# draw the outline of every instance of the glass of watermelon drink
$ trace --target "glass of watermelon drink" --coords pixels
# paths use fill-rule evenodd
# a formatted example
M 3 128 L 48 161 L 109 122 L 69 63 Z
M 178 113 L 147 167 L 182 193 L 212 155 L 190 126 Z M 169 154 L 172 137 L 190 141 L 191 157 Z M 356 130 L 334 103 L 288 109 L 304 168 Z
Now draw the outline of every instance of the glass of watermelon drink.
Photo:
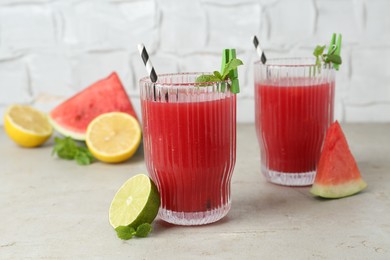
M 236 95 L 230 92 L 228 82 L 194 83 L 196 79 L 201 73 L 159 74 L 157 83 L 153 83 L 147 77 L 140 80 L 140 90 L 143 126 L 143 136 L 145 160 L 149 174 L 158 187 L 161 198 L 161 207 L 158 215 L 164 221 L 181 225 L 200 225 L 214 222 L 224 217 L 228 212 L 231 206 L 230 191 L 230 185 L 236 157 Z
M 260 146 L 261 158 L 261 170 L 267 180 L 273 183 L 289 186 L 305 186 L 313 183 L 316 172 L 316 167 L 327 128 L 333 122 L 335 81 L 334 69 L 328 65 L 318 68 L 315 64 L 315 59 L 307 58 L 292 58 L 290 59 L 269 59 L 266 64 L 255 62 L 255 121 L 258 141 Z

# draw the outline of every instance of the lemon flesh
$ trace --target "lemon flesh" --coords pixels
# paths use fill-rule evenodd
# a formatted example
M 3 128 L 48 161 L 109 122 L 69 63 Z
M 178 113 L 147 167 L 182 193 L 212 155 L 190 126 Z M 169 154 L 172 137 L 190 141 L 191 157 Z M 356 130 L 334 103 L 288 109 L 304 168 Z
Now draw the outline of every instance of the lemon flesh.
M 147 176 L 143 174 L 138 174 L 125 182 L 116 193 L 111 203 L 109 211 L 109 223 L 115 228 L 119 226 L 130 226 L 135 228 L 144 223 L 151 223 L 155 218 L 158 212 L 160 204 L 160 197 L 157 188 L 151 179 Z
M 4 117 L 4 127 L 7 134 L 13 141 L 20 145 L 24 147 L 34 147 L 38 146 L 42 144 L 51 136 L 52 132 L 52 127 L 49 122 L 47 115 L 37 110 L 30 106 L 24 105 L 11 105 L 7 110 Z
M 121 162 L 127 160 L 135 153 L 139 146 L 141 141 L 141 129 L 137 120 L 132 116 L 126 113 L 118 112 L 112 112 L 103 114 L 95 118 L 88 126 L 86 136 L 86 142 L 89 149 L 96 158 L 104 162 L 113 163 Z

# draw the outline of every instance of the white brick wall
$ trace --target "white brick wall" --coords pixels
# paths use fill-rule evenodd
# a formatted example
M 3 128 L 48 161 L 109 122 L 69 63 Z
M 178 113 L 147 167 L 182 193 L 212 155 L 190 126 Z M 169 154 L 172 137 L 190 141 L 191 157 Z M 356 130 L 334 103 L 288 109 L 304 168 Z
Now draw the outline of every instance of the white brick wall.
M 139 42 L 145 43 L 158 73 L 185 71 L 210 71 L 220 67 L 220 57 L 222 48 L 236 48 L 239 56 L 246 65 L 239 69 L 242 92 L 239 96 L 238 107 L 238 121 L 251 123 L 254 119 L 253 84 L 253 63 L 257 58 L 250 39 L 253 34 L 258 34 L 268 57 L 297 56 L 310 56 L 314 46 L 319 43 L 327 44 L 332 32 L 342 32 L 344 43 L 342 53 L 344 63 L 341 70 L 337 73 L 336 112 L 337 119 L 352 122 L 379 122 L 390 121 L 390 14 L 390 1 L 386 0 L 175 0 L 83 0 L 0 0 L 0 114 L 4 113 L 5 108 L 11 103 L 28 103 L 47 112 L 60 102 L 98 79 L 105 77 L 113 70 L 117 71 L 138 111 L 140 110 L 138 96 L 138 79 L 146 74 L 136 47 Z

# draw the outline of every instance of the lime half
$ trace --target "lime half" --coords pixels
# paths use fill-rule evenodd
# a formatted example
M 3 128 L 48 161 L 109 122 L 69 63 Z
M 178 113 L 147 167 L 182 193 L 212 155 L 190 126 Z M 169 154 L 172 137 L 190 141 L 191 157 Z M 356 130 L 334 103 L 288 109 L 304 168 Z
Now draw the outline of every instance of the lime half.
M 148 176 L 143 174 L 138 174 L 125 182 L 116 193 L 111 203 L 109 211 L 109 220 L 111 225 L 115 228 L 119 226 L 130 226 L 135 228 L 144 223 L 151 223 L 155 218 L 158 212 L 160 204 L 160 196 L 156 186 Z

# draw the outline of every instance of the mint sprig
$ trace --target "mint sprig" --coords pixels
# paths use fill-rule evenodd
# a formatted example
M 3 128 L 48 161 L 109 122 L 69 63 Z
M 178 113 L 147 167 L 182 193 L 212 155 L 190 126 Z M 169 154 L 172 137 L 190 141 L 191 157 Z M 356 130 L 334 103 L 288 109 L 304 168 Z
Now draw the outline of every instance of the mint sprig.
M 152 231 L 152 227 L 151 224 L 147 223 L 144 223 L 140 225 L 136 229 L 130 226 L 118 226 L 115 230 L 117 233 L 118 238 L 122 239 L 123 240 L 128 240 L 135 236 L 138 237 L 143 237 L 141 238 L 147 237 L 150 232 Z
M 196 78 L 195 82 L 198 83 L 215 82 L 221 81 L 222 80 L 218 77 L 214 75 L 203 74 L 205 75 L 201 75 Z M 203 86 L 202 84 L 201 86 Z
M 141 225 L 137 227 L 136 231 L 135 236 L 140 237 L 147 237 L 150 232 L 152 231 L 152 227 L 151 224 L 147 223 L 145 223 L 141 224 Z
M 94 160 L 93 156 L 90 152 L 87 147 L 80 145 L 77 144 L 74 140 L 69 137 L 66 137 L 62 139 L 57 137 L 55 137 L 54 142 L 55 140 L 55 144 L 52 151 L 52 155 L 56 155 L 60 158 L 68 160 L 74 160 L 80 165 L 87 165 L 91 164 Z
M 324 52 L 326 48 L 326 45 L 317 45 L 314 50 L 313 54 L 316 58 L 316 67 L 319 72 L 321 71 L 321 68 L 324 63 L 326 65 L 333 64 L 334 69 L 338 70 L 340 65 L 342 64 L 342 59 L 340 55 L 341 45 L 341 35 L 339 35 L 336 43 L 336 34 L 334 34 L 333 33 L 331 42 L 329 46 L 328 51 L 329 52 L 325 53 Z M 315 71 L 314 69 L 314 73 L 315 75 Z
M 207 74 L 203 75 L 198 76 L 195 81 L 197 83 L 220 82 L 227 80 L 230 72 L 236 69 L 237 69 L 238 66 L 243 65 L 243 63 L 240 59 L 234 58 L 227 63 L 226 63 L 221 72 L 217 71 L 214 71 L 212 75 Z
M 133 227 L 125 226 L 118 226 L 115 230 L 117 233 L 118 238 L 122 239 L 123 240 L 128 240 L 132 238 L 135 234 L 136 232 L 134 228 Z
M 335 48 L 332 48 L 332 51 L 329 53 L 323 53 L 326 47 L 326 45 L 321 46 L 319 45 L 318 44 L 313 52 L 313 54 L 316 58 L 316 65 L 319 67 L 321 67 L 322 63 L 328 64 L 331 63 L 340 65 L 342 62 L 341 56 L 334 54 Z
M 221 74 L 222 74 L 222 80 L 226 80 L 226 79 L 230 72 L 236 69 L 237 69 L 238 66 L 243 65 L 243 63 L 240 59 L 234 58 L 233 58 L 225 65 L 223 70 Z
M 316 58 L 316 65 L 320 70 L 321 66 L 321 58 L 326 47 L 326 45 L 320 46 L 321 45 L 317 45 L 313 52 L 313 54 Z

